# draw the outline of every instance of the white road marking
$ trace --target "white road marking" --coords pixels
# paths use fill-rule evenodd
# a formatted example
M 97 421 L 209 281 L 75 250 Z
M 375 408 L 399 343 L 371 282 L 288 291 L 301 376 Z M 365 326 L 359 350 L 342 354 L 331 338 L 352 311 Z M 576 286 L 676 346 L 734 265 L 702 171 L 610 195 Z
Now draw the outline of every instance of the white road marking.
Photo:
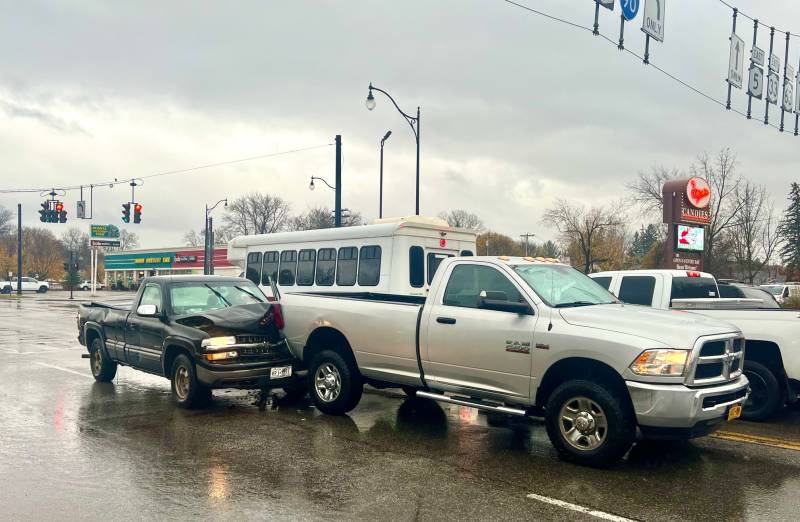
M 614 522 L 635 522 L 634 520 L 604 512 L 556 499 L 532 493 L 527 495 L 527 498 L 580 513 L 586 514 L 593 517 Z
M 33 362 L 38 365 L 70 373 L 84 377 L 93 378 L 91 375 L 66 368 L 41 362 L 37 362 Z

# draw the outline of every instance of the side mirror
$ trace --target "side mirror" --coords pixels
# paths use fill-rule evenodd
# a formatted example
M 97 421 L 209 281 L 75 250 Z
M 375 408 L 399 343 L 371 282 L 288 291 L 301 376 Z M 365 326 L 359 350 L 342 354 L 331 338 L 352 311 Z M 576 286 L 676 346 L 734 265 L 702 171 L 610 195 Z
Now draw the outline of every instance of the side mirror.
M 501 291 L 482 291 L 479 297 L 478 308 L 483 309 L 506 312 L 514 313 L 522 315 L 533 315 L 533 310 L 527 302 L 519 302 L 509 301 L 506 293 Z
M 140 305 L 137 309 L 137 315 L 141 316 L 150 317 L 155 317 L 159 315 L 158 307 L 155 305 L 149 304 L 151 305 Z

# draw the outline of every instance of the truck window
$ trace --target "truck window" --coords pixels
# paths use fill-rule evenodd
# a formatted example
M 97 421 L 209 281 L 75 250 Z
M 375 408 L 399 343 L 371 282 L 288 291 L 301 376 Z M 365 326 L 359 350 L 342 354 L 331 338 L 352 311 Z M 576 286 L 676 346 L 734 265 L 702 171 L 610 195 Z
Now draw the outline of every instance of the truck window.
M 304 250 L 300 250 L 297 268 L 297 284 L 300 286 L 310 286 L 314 284 L 314 279 L 316 259 L 316 251 L 312 249 L 306 249 Z
M 260 284 L 261 264 L 262 257 L 260 252 L 250 252 L 247 257 L 246 278 L 256 284 Z
M 652 306 L 653 296 L 656 282 L 654 276 L 624 276 L 622 279 L 619 292 L 619 299 L 626 303 L 648 306 Z
M 319 249 L 317 258 L 318 258 L 316 270 L 316 284 L 319 286 L 331 286 L 334 284 L 334 280 L 336 260 L 336 250 L 331 248 Z
M 358 257 L 358 249 L 355 247 L 344 247 L 339 249 L 338 254 L 336 280 L 337 286 L 353 286 L 356 281 L 356 277 Z
M 744 292 L 737 287 L 733 285 L 729 284 L 720 283 L 718 284 L 719 294 L 720 298 L 741 298 L 745 297 Z
M 156 305 L 158 310 L 161 311 L 163 310 L 162 305 L 162 298 L 161 289 L 159 285 L 155 284 L 148 284 L 143 291 L 141 299 L 139 305 Z
M 473 256 L 474 255 L 472 251 L 468 250 L 463 250 L 460 252 L 460 256 L 465 257 Z
M 263 253 L 263 263 L 261 273 L 261 284 L 265 285 L 269 285 L 271 281 L 276 281 L 277 277 L 279 262 L 279 256 L 277 251 L 269 251 Z
M 427 257 L 428 261 L 428 273 L 427 280 L 428 284 L 431 284 L 436 271 L 441 262 L 445 259 L 449 257 L 453 257 L 453 254 L 433 253 L 429 253 Z
M 461 264 L 454 267 L 447 284 L 443 298 L 443 304 L 447 306 L 453 306 L 469 308 L 477 308 L 481 291 L 501 291 L 505 293 L 510 301 L 520 301 L 522 296 L 512 282 L 504 275 L 492 267 L 468 264 Z
M 713 278 L 693 277 L 675 277 L 672 281 L 672 286 L 670 299 L 705 298 L 718 298 L 718 292 L 716 283 Z
M 424 251 L 422 247 L 418 246 L 412 246 L 409 250 L 409 282 L 411 287 L 416 288 L 420 288 L 424 286 L 425 279 L 424 270 Z
M 381 246 L 365 246 L 360 248 L 358 272 L 358 286 L 377 286 L 380 278 L 381 250 Z
M 612 277 L 608 276 L 603 276 L 601 277 L 592 277 L 593 280 L 605 289 L 609 290 Z
M 282 251 L 280 255 L 280 263 L 278 280 L 278 284 L 282 286 L 293 286 L 295 283 L 295 276 L 297 265 L 297 252 L 293 250 L 288 251 Z

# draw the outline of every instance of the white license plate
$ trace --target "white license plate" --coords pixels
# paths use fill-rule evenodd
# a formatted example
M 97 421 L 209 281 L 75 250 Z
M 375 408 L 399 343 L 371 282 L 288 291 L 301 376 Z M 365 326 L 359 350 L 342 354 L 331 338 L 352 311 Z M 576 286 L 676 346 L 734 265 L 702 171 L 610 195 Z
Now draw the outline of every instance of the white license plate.
M 285 367 L 275 367 L 270 369 L 270 379 L 277 379 L 290 377 L 292 374 L 292 366 L 287 366 Z

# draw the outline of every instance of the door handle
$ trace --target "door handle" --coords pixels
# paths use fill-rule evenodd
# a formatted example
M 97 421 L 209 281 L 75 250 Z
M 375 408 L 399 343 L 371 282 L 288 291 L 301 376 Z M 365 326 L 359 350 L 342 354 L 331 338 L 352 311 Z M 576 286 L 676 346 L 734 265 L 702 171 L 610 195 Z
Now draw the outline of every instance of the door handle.
M 446 324 L 451 325 L 456 324 L 456 320 L 455 318 L 443 317 L 437 317 L 436 321 L 441 324 Z

